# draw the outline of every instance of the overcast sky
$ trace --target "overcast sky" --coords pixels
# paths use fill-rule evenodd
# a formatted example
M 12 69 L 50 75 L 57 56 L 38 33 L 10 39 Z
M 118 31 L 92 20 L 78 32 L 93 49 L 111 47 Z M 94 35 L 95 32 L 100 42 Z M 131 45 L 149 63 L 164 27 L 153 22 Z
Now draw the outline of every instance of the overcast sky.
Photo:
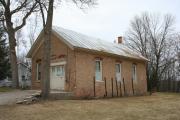
M 91 36 L 96 37 L 113 42 L 116 38 L 118 36 L 124 35 L 124 34 L 128 29 L 130 22 L 136 14 L 137 15 L 138 15 L 145 11 L 153 13 L 162 14 L 162 15 L 168 13 L 169 13 L 176 17 L 176 25 L 177 31 L 180 31 L 180 0 L 98 0 L 98 5 L 93 8 L 85 10 L 85 12 L 79 9 L 74 5 L 70 3 L 63 3 L 62 5 L 55 9 L 54 13 L 53 24 L 64 28 L 69 29 L 86 34 Z

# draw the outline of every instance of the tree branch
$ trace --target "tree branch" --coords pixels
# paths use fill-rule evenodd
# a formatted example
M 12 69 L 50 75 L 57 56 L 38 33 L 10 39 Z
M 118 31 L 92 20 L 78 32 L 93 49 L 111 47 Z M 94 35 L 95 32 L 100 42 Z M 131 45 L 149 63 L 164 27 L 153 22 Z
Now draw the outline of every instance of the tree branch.
M 37 3 L 35 2 L 31 8 L 29 12 L 28 11 L 24 17 L 23 16 L 22 24 L 18 26 L 15 28 L 13 29 L 16 31 L 17 31 L 23 27 L 26 23 L 26 19 L 29 17 L 36 7 Z
M 27 6 L 27 0 L 26 0 L 22 3 L 20 3 L 22 4 L 15 9 L 11 11 L 11 15 L 15 13 L 20 11 L 20 10 L 26 6 Z
M 39 5 L 40 6 L 40 10 L 43 22 L 43 28 L 45 28 L 45 23 L 46 25 L 45 21 L 45 17 L 43 9 L 44 4 L 43 3 L 42 4 L 40 0 L 36 0 L 36 1 Z M 43 6 L 42 7 L 42 5 L 43 5 Z M 46 7 L 45 8 L 46 10 Z
M 11 6 L 10 5 L 10 0 L 7 0 L 7 7 Z
M 0 0 L 0 2 L 3 6 L 5 8 L 6 7 L 6 3 L 5 0 Z

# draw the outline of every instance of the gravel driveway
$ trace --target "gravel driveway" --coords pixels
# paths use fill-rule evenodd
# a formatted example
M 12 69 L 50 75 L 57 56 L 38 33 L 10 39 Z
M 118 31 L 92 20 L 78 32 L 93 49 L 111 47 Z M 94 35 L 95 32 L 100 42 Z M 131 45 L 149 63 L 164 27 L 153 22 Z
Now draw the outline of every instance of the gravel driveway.
M 6 92 L 0 92 L 0 105 L 9 105 L 14 104 L 19 100 L 21 100 L 25 98 L 26 97 L 30 96 L 30 95 L 35 93 L 39 91 L 35 90 L 14 90 L 16 91 Z

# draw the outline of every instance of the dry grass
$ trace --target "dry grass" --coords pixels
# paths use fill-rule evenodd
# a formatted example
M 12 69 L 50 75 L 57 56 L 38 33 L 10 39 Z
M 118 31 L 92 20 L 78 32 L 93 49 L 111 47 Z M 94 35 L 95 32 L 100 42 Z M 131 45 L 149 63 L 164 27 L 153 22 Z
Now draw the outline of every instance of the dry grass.
M 95 100 L 67 100 L 51 101 L 47 101 L 36 104 L 30 105 L 24 105 L 4 106 L 0 106 L 0 120 L 180 120 L 180 94 L 168 93 L 157 93 L 151 96 L 136 97 L 122 98 L 107 99 Z
M 0 92 L 9 92 L 15 89 L 8 87 L 0 87 Z

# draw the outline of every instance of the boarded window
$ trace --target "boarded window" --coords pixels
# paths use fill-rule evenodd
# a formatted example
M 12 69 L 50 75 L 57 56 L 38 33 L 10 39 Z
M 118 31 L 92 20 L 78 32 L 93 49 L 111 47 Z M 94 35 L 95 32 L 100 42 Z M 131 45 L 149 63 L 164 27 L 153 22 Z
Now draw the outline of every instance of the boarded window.
M 95 63 L 95 77 L 96 81 L 102 81 L 102 61 L 100 60 L 96 60 Z

